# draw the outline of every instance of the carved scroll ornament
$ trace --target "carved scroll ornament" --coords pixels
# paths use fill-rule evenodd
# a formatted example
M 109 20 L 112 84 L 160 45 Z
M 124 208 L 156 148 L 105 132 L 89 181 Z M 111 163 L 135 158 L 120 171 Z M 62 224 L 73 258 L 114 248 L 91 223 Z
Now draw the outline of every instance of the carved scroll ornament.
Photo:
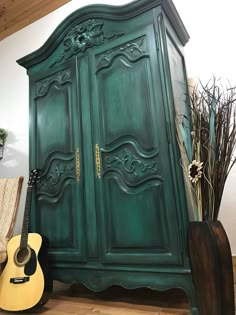
M 51 67 L 65 59 L 70 59 L 73 55 L 85 52 L 87 49 L 104 43 L 105 40 L 109 40 L 123 35 L 123 32 L 113 32 L 105 34 L 103 29 L 104 23 L 101 19 L 90 19 L 82 23 L 75 25 L 66 35 L 63 41 L 64 53 L 59 56 L 52 64 Z

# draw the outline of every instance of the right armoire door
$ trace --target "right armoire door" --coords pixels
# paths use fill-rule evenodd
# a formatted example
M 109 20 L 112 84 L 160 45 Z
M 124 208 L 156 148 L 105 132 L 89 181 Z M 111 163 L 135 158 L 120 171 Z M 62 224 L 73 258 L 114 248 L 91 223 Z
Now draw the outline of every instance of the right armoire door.
M 179 235 L 179 225 L 173 187 L 170 160 L 168 127 L 165 116 L 161 86 L 160 74 L 154 30 L 153 26 L 148 26 L 128 35 L 96 48 L 90 54 L 91 71 L 92 119 L 94 158 L 96 165 L 96 211 L 98 219 L 98 225 L 100 257 L 104 263 L 138 264 L 149 264 L 153 265 L 164 264 L 180 264 L 182 260 L 181 254 L 182 250 Z

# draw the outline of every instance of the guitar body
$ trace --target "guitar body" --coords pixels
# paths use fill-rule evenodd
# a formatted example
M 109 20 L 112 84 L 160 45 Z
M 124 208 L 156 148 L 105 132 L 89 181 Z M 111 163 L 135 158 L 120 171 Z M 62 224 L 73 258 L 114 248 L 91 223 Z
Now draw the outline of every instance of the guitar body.
M 12 238 L 8 243 L 7 251 L 8 255 L 8 261 L 0 277 L 0 308 L 9 311 L 20 311 L 29 309 L 35 306 L 44 304 L 48 300 L 44 296 L 45 291 L 50 291 L 51 287 L 51 283 L 49 279 L 45 279 L 49 270 L 47 264 L 47 245 L 41 235 L 34 233 L 28 233 L 28 238 L 27 249 L 22 251 L 19 246 L 21 237 L 21 235 L 18 235 Z

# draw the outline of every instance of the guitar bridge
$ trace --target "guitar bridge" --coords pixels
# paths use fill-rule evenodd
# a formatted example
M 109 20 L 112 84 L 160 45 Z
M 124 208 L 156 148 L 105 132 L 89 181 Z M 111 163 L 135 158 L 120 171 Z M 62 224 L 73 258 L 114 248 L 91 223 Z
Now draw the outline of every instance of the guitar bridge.
M 15 278 L 10 278 L 10 283 L 17 284 L 21 284 L 29 281 L 30 277 L 17 277 Z

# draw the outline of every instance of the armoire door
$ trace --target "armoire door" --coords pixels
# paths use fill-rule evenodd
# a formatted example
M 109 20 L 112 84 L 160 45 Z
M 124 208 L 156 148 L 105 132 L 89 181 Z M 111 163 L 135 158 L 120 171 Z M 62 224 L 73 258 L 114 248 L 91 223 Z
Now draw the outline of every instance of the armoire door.
M 181 264 L 182 260 L 176 204 L 174 194 L 171 170 L 168 133 L 166 122 L 155 36 L 154 30 L 151 25 L 134 33 L 122 36 L 118 39 L 107 44 L 96 48 L 90 56 L 93 72 L 91 76 L 92 84 L 94 131 L 93 136 L 97 170 L 96 181 L 97 214 L 99 222 L 100 256 L 104 263 L 160 265 Z
M 31 154 L 31 167 L 38 167 L 41 171 L 40 181 L 37 186 L 35 202 L 33 206 L 32 223 L 32 230 L 47 236 L 50 241 L 50 254 L 53 262 L 74 261 L 85 261 L 84 226 L 83 221 L 84 217 L 83 180 L 82 168 L 83 160 L 81 154 L 81 118 L 80 101 L 77 89 L 78 80 L 76 60 L 72 60 L 51 71 L 46 70 L 46 76 L 43 72 L 31 81 L 31 106 L 30 111 L 31 123 L 30 138 Z

